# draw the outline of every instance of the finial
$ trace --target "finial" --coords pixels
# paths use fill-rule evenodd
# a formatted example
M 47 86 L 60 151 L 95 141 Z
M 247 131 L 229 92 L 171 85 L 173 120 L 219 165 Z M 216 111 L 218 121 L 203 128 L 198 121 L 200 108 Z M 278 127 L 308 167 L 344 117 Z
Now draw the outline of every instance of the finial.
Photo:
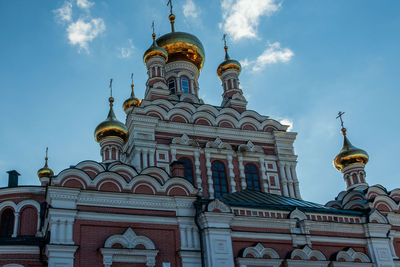
M 109 96 L 110 107 L 114 106 L 113 105 L 114 99 L 112 96 L 112 84 L 113 80 L 111 77 L 109 86 L 110 90 L 110 98 Z
M 229 58 L 228 52 L 228 48 L 226 40 L 227 34 L 225 33 L 224 32 L 222 40 L 224 41 L 225 58 L 225 60 L 228 60 Z
M 339 111 L 338 114 L 339 115 L 335 118 L 338 119 L 339 117 L 341 124 L 341 130 L 343 135 L 346 136 L 346 128 L 344 127 L 344 123 L 342 117 L 345 113 L 346 112 L 343 112 Z
M 152 29 L 152 36 L 154 42 L 155 40 L 156 35 L 155 32 L 155 22 L 153 19 L 152 23 L 152 27 L 151 25 Z
M 172 0 L 168 0 L 167 5 L 168 6 L 170 6 L 170 13 L 169 18 L 171 25 L 171 31 L 174 32 L 175 32 L 174 27 L 175 15 L 173 13 L 172 8 L 173 10 Z
M 131 73 L 131 88 L 132 90 L 131 95 L 134 96 L 134 88 L 133 77 L 133 73 Z
M 45 167 L 48 167 L 48 147 L 46 147 L 46 151 L 45 162 Z

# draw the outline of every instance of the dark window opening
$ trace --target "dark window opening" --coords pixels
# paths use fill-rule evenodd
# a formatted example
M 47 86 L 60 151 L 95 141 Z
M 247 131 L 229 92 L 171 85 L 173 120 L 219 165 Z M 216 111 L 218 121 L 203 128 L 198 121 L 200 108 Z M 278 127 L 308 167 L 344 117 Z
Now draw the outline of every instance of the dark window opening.
M 175 80 L 174 79 L 170 79 L 169 81 L 168 79 L 168 87 L 171 93 L 171 94 L 175 94 L 176 90 Z
M 214 190 L 216 199 L 217 198 L 222 196 L 228 193 L 228 186 L 226 174 L 225 167 L 223 163 L 218 161 L 215 161 L 212 166 L 212 174 L 214 185 Z
M 2 237 L 11 237 L 13 233 L 14 221 L 14 213 L 12 209 L 8 209 L 4 210 L 1 216 L 0 235 Z
M 247 164 L 245 168 L 245 174 L 247 185 L 247 189 L 251 190 L 260 191 L 260 188 L 258 171 L 257 167 L 253 164 Z
M 186 158 L 183 158 L 178 161 L 181 161 L 183 163 L 184 167 L 184 176 L 189 182 L 193 184 L 193 168 L 191 160 Z

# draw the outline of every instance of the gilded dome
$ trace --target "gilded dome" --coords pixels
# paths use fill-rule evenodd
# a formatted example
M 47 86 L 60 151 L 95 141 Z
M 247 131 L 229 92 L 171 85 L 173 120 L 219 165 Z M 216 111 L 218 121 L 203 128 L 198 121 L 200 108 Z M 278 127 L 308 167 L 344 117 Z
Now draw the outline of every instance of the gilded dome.
M 107 119 L 99 124 L 96 128 L 94 133 L 95 139 L 98 143 L 102 140 L 107 137 L 118 137 L 126 141 L 128 137 L 128 131 L 125 125 L 121 122 L 117 120 L 115 115 L 113 111 L 113 104 L 114 100 L 111 96 L 109 99 L 110 105 L 110 110 L 108 114 Z
M 37 174 L 39 178 L 48 177 L 53 176 L 54 174 L 53 170 L 48 167 L 48 160 L 47 153 L 47 149 L 46 147 L 46 152 L 45 163 L 44 167 L 43 167 L 37 171 Z
M 166 50 L 168 54 L 168 62 L 171 62 L 179 60 L 188 60 L 198 67 L 199 71 L 203 67 L 205 56 L 203 45 L 197 37 L 191 34 L 183 32 L 174 32 L 174 31 L 157 38 L 157 44 Z
M 158 45 L 155 39 L 155 35 L 154 32 L 152 36 L 153 38 L 153 42 L 150 48 L 146 50 L 146 51 L 143 56 L 143 59 L 145 63 L 146 63 L 149 58 L 158 56 L 159 57 L 163 57 L 166 61 L 168 58 L 168 54 L 166 50 Z
M 220 77 L 222 74 L 224 72 L 231 69 L 236 69 L 239 73 L 240 75 L 241 69 L 241 65 L 237 60 L 231 59 L 230 58 L 227 51 L 228 47 L 226 46 L 224 47 L 225 51 L 225 60 L 218 66 L 217 71 L 217 75 Z
M 127 99 L 125 100 L 123 104 L 123 108 L 125 112 L 131 107 L 136 107 L 140 105 L 141 104 L 141 100 L 135 97 L 134 90 L 134 86 L 132 83 L 131 87 L 132 89 L 131 96 Z
M 344 127 L 342 130 L 344 137 L 344 141 L 343 146 L 341 150 L 337 156 L 335 157 L 334 162 L 333 162 L 336 169 L 341 170 L 348 166 L 360 163 L 367 164 L 369 157 L 367 152 L 361 149 L 355 147 L 351 144 L 346 135 L 346 130 Z

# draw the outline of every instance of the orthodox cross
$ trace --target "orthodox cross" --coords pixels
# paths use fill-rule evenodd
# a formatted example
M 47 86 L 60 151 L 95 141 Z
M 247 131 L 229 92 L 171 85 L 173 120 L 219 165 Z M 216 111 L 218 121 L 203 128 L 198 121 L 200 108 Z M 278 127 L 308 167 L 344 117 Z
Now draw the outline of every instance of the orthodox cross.
M 133 73 L 131 73 L 131 84 L 133 84 Z
M 172 9 L 173 9 L 172 0 L 168 0 L 167 5 L 168 6 L 170 6 L 170 14 L 173 14 Z
M 346 112 L 343 112 L 339 111 L 338 114 L 339 115 L 335 118 L 338 119 L 339 117 L 340 120 L 342 129 L 344 129 L 344 125 L 342 117 L 345 113 Z
M 152 24 L 151 28 L 152 26 L 153 35 L 155 32 L 155 22 L 153 19 Z
M 110 97 L 112 97 L 112 84 L 113 80 L 111 77 L 109 86 L 110 90 Z
M 227 33 L 223 34 L 223 38 L 222 39 L 224 42 L 224 46 L 228 46 L 226 44 L 226 40 L 227 34 L 225 34 Z
M 48 147 L 46 147 L 46 160 L 48 157 Z

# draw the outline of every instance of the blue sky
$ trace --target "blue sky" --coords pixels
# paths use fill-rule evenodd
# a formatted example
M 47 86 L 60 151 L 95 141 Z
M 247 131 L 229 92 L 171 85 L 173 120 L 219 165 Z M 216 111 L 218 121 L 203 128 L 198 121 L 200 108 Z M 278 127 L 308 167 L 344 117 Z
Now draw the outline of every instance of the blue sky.
M 342 146 L 339 123 L 335 118 L 339 110 L 346 112 L 344 118 L 350 140 L 356 146 L 364 149 L 370 154 L 370 161 L 366 167 L 368 184 L 382 184 L 390 190 L 400 186 L 396 160 L 400 150 L 398 108 L 399 91 L 400 29 L 399 1 L 341 0 L 276 1 L 272 0 L 175 0 L 176 31 L 185 31 L 196 35 L 205 47 L 206 61 L 200 77 L 200 96 L 208 103 L 219 105 L 222 91 L 215 69 L 223 59 L 222 33 L 228 32 L 229 56 L 241 61 L 244 66 L 240 79 L 242 88 L 249 102 L 248 108 L 278 120 L 284 120 L 293 124 L 293 131 L 298 132 L 295 149 L 299 157 L 297 170 L 303 199 L 324 203 L 334 198 L 345 186 L 341 174 L 333 168 L 332 161 Z M 157 34 L 164 34 L 170 31 L 168 16 L 169 11 L 164 0 L 134 1 L 129 0 L 109 1 L 78 0 L 58 1 L 2 0 L 0 4 L 0 74 L 2 102 L 0 106 L 1 121 L 0 126 L 0 186 L 6 186 L 8 169 L 16 169 L 21 173 L 20 184 L 39 184 L 35 171 L 43 166 L 45 147 L 49 147 L 50 165 L 56 173 L 85 159 L 100 160 L 99 147 L 93 137 L 94 128 L 107 116 L 108 81 L 113 78 L 116 113 L 120 120 L 125 120 L 125 115 L 120 107 L 129 94 L 130 73 L 133 72 L 137 97 L 144 97 L 146 70 L 142 60 L 143 53 L 151 43 L 151 21 L 155 20 Z

